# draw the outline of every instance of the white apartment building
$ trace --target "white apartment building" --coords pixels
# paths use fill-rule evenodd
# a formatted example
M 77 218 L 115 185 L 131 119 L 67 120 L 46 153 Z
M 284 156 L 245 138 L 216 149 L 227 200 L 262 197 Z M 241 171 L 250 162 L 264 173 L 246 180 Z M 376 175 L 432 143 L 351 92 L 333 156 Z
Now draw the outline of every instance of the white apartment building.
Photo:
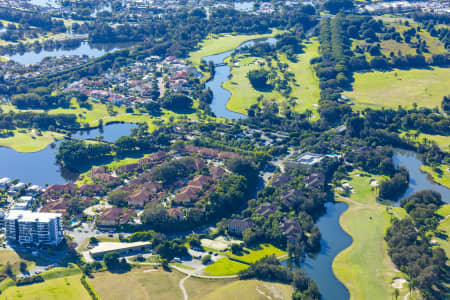
M 22 244 L 47 245 L 57 246 L 64 238 L 63 231 L 61 224 L 61 219 L 62 215 L 57 213 L 42 213 L 19 210 L 12 210 L 6 215 L 5 219 L 6 237 L 9 242 L 24 245 Z

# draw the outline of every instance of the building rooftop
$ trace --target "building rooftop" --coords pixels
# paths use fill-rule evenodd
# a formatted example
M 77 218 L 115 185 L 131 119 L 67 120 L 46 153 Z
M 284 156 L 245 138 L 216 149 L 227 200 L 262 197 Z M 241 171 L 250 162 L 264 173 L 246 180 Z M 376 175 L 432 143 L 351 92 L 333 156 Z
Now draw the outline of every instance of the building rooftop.
M 55 218 L 61 218 L 63 214 L 57 213 L 47 213 L 35 212 L 19 210 L 12 210 L 7 214 L 5 218 L 6 220 L 10 220 L 19 219 L 20 222 L 47 222 Z
M 113 251 L 117 251 L 130 248 L 144 246 L 149 246 L 152 244 L 149 242 L 136 242 L 130 243 L 110 242 L 101 242 L 103 243 L 98 243 L 100 244 L 89 251 L 92 255 Z

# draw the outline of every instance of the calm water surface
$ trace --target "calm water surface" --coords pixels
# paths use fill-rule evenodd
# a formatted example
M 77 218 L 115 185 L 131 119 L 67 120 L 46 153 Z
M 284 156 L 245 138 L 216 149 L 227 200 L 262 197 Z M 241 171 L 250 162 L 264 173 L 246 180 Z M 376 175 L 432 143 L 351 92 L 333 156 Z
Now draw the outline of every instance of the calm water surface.
M 440 193 L 444 202 L 450 203 L 450 189 L 438 184 L 433 182 L 432 178 L 428 175 L 420 170 L 421 162 L 420 155 L 415 152 L 407 150 L 399 149 L 395 149 L 393 159 L 396 167 L 400 166 L 404 166 L 408 170 L 410 178 L 410 183 L 408 188 L 404 194 L 399 198 L 402 199 L 411 195 L 418 191 L 429 189 L 433 190 Z
M 101 43 L 95 44 L 91 44 L 86 42 L 82 42 L 80 46 L 73 49 L 61 49 L 48 50 L 42 49 L 40 52 L 30 51 L 23 53 L 19 53 L 9 56 L 4 54 L 4 56 L 21 64 L 34 64 L 40 62 L 43 58 L 48 57 L 54 57 L 76 55 L 80 56 L 85 55 L 92 57 L 99 57 L 109 52 L 117 50 L 131 47 L 133 45 L 130 43 L 117 43 L 105 44 Z
M 14 179 L 19 179 L 23 182 L 37 184 L 43 186 L 46 184 L 59 184 L 76 180 L 78 175 L 56 164 L 57 145 L 61 142 L 56 142 L 56 147 L 49 146 L 45 149 L 41 151 L 32 153 L 20 153 L 10 148 L 0 147 L 0 177 L 8 177 Z M 134 124 L 122 123 L 124 124 L 113 124 L 104 126 L 103 131 L 99 129 L 74 133 L 72 136 L 83 139 L 94 139 L 100 134 L 103 136 L 105 141 L 113 142 L 122 136 L 126 136 L 130 134 L 132 128 L 138 127 Z
M 212 90 L 213 94 L 213 100 L 211 104 L 211 109 L 217 117 L 221 117 L 229 119 L 239 119 L 246 118 L 246 116 L 242 114 L 230 111 L 226 107 L 226 105 L 229 100 L 231 96 L 230 92 L 222 87 L 222 84 L 230 79 L 231 69 L 228 65 L 221 65 L 215 67 L 215 74 L 213 78 L 206 83 L 206 86 Z M 207 62 L 211 61 L 215 64 L 222 64 L 227 57 L 231 55 L 234 50 L 222 53 L 215 55 L 204 57 L 203 60 Z M 247 46 L 251 46 L 255 44 L 255 42 L 266 42 L 272 44 L 276 43 L 276 39 L 274 38 L 261 39 L 263 40 L 249 41 L 244 43 L 237 48 L 241 48 Z
M 319 218 L 316 224 L 320 230 L 322 236 L 320 252 L 314 257 L 307 257 L 305 261 L 300 264 L 302 270 L 316 282 L 324 300 L 345 300 L 349 299 L 349 293 L 347 289 L 335 276 L 332 269 L 332 263 L 336 255 L 351 245 L 352 239 L 341 227 L 339 223 L 339 219 L 342 213 L 348 208 L 347 204 L 342 202 L 334 203 L 329 202 L 325 204 L 326 210 L 326 214 Z M 281 264 L 288 266 L 289 262 L 285 261 Z

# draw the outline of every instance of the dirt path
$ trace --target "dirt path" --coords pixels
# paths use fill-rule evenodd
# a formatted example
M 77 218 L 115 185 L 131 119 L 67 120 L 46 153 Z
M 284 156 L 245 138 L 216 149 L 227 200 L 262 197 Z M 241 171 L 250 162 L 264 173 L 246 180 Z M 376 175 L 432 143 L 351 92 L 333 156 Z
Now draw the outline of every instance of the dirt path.
M 184 298 L 184 300 L 188 300 L 189 298 L 186 290 L 184 286 L 184 282 L 189 278 L 192 276 L 190 274 L 188 275 L 182 279 L 181 279 L 179 283 L 179 287 L 181 290 L 183 294 Z

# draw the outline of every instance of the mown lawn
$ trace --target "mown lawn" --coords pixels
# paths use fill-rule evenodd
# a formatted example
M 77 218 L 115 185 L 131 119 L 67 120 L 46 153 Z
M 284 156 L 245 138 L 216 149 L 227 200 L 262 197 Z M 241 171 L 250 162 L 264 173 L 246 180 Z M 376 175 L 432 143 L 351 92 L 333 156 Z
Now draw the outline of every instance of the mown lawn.
M 243 35 L 221 34 L 223 35 L 210 35 L 202 42 L 198 46 L 199 49 L 190 53 L 189 59 L 196 68 L 200 63 L 203 57 L 209 56 L 225 52 L 232 50 L 247 41 L 262 38 L 272 37 L 281 32 L 281 31 L 275 29 L 269 34 Z
M 307 109 L 311 110 L 317 117 L 317 106 L 320 95 L 319 83 L 310 64 L 310 60 L 318 55 L 318 40 L 312 39 L 305 44 L 304 52 L 298 55 L 298 60 L 295 62 L 288 60 L 285 55 L 280 55 L 281 62 L 289 65 L 288 70 L 295 74 L 295 82 L 291 84 L 292 91 L 288 97 L 293 99 L 289 102 L 297 112 L 303 112 Z M 247 77 L 249 71 L 260 68 L 258 63 L 266 61 L 262 58 L 256 57 L 242 57 L 236 65 L 233 65 L 231 70 L 232 78 L 223 84 L 223 87 L 232 93 L 232 94 L 226 106 L 229 110 L 243 114 L 247 114 L 247 109 L 252 105 L 258 103 L 257 99 L 261 96 L 267 100 L 274 100 L 280 104 L 288 100 L 282 94 L 274 89 L 262 90 L 257 90 L 253 88 Z M 276 61 L 271 64 L 276 66 Z
M 186 276 L 177 271 L 166 272 L 159 269 L 147 268 L 135 268 L 130 272 L 123 274 L 112 274 L 108 272 L 98 273 L 94 274 L 94 278 L 89 280 L 101 299 L 116 300 L 138 300 L 153 299 L 157 300 L 176 299 L 183 299 L 182 293 L 178 286 L 179 281 Z
M 245 280 L 243 281 L 236 281 L 225 285 L 203 296 L 194 297 L 195 300 L 226 300 L 235 299 L 256 300 L 279 299 L 292 299 L 293 290 L 292 286 L 278 283 L 267 282 L 255 280 Z
M 432 141 L 436 143 L 442 151 L 450 152 L 450 136 L 437 135 L 431 134 L 427 134 L 419 133 L 419 134 L 416 139 L 415 135 L 416 131 L 415 130 L 411 130 L 407 133 L 409 133 L 409 137 L 408 138 L 413 141 L 420 142 L 424 141 L 424 138 L 428 140 L 428 141 Z M 407 132 L 403 132 L 400 134 L 402 137 L 406 137 Z
M 257 261 L 266 256 L 274 255 L 277 257 L 287 254 L 287 252 L 277 248 L 274 246 L 270 244 L 263 244 L 258 247 L 254 249 L 251 249 L 245 248 L 241 255 L 237 255 L 232 253 L 231 251 L 227 251 L 226 254 L 227 255 L 232 258 L 235 259 L 248 263 L 253 263 Z
M 91 298 L 83 286 L 80 281 L 81 275 L 74 275 L 65 277 L 47 280 L 43 282 L 19 287 L 15 286 L 12 286 L 8 288 L 0 294 L 0 299 L 26 299 L 53 300 L 51 299 L 66 300 L 70 299 L 77 300 L 89 300 Z
M 341 215 L 340 222 L 343 229 L 354 238 L 352 245 L 337 255 L 333 262 L 333 270 L 339 280 L 349 289 L 352 299 L 391 299 L 393 291 L 392 284 L 393 278 L 402 276 L 401 272 L 397 271 L 390 259 L 387 252 L 387 246 L 384 240 L 385 232 L 389 226 L 391 216 L 383 205 L 377 204 L 375 199 L 377 192 L 369 183 L 372 178 L 380 182 L 383 178 L 379 176 L 371 175 L 357 170 L 353 172 L 351 179 L 348 181 L 355 191 L 349 196 L 351 200 L 339 196 L 337 200 L 346 202 L 350 207 Z M 406 284 L 401 291 L 401 296 L 408 292 Z M 400 217 L 406 215 L 402 213 Z M 364 176 L 355 176 L 361 174 Z
M 450 204 L 444 204 L 446 205 L 442 205 L 436 213 L 437 214 L 443 218 L 437 229 L 443 234 L 435 237 L 438 245 L 445 250 L 447 257 L 449 257 L 450 255 L 450 236 L 449 238 L 450 232 Z
M 378 108 L 385 107 L 396 108 L 400 105 L 411 108 L 415 102 L 418 106 L 433 108 L 440 105 L 444 96 L 449 94 L 448 79 L 450 76 L 450 68 L 440 68 L 436 67 L 427 69 L 395 70 L 387 72 L 376 71 L 363 73 L 355 73 L 354 76 L 353 90 L 343 93 L 353 101 L 357 108 L 362 108 L 367 107 Z
M 19 132 L 19 130 L 14 130 L 14 136 L 6 138 L 0 138 L 0 146 L 8 147 L 13 149 L 18 152 L 37 152 L 43 150 L 50 144 L 54 142 L 59 139 L 63 139 L 63 135 L 59 133 L 47 131 L 41 132 L 41 135 L 37 135 L 36 133 L 33 133 L 26 129 L 23 129 L 27 132 Z
M 436 168 L 441 171 L 439 171 L 439 173 L 434 170 L 431 166 L 421 165 L 420 170 L 431 175 L 434 181 L 448 188 L 450 188 L 450 175 L 449 166 L 445 165 L 440 165 Z
M 248 265 L 233 261 L 227 258 L 221 258 L 212 264 L 207 266 L 203 270 L 205 274 L 213 276 L 221 276 L 238 274 L 239 272 L 248 268 Z

